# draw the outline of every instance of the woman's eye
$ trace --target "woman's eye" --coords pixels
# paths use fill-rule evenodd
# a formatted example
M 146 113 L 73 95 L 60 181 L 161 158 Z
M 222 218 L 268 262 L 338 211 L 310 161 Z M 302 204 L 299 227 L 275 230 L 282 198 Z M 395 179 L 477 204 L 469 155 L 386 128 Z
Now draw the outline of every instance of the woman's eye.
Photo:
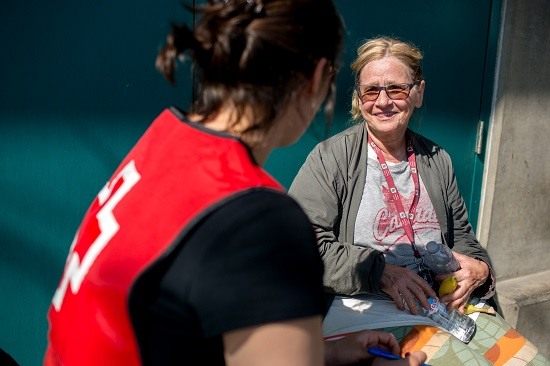
M 406 92 L 407 88 L 405 85 L 395 84 L 391 84 L 386 87 L 387 90 L 391 92 L 395 92 L 398 93 L 402 92 Z
M 377 94 L 378 92 L 378 88 L 374 87 L 370 87 L 365 89 L 364 88 L 363 94 Z

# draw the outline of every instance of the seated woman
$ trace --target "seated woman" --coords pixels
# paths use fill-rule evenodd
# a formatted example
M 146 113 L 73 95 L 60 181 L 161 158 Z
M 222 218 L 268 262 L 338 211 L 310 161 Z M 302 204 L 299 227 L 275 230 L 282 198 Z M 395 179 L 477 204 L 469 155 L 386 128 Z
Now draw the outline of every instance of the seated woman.
M 430 307 L 427 298 L 438 296 L 435 291 L 442 280 L 452 275 L 459 281 L 456 290 L 442 297 L 441 301 L 463 313 L 465 305 L 478 299 L 490 300 L 494 294 L 495 276 L 488 254 L 479 243 L 468 220 L 466 206 L 458 188 L 450 157 L 440 146 L 407 128 L 414 109 L 421 107 L 426 86 L 421 66 L 422 52 L 410 44 L 393 38 L 382 37 L 369 40 L 358 48 L 356 59 L 351 66 L 357 77 L 352 102 L 352 118 L 359 123 L 319 144 L 310 154 L 291 185 L 289 193 L 299 201 L 316 229 L 319 249 L 325 265 L 324 285 L 327 291 L 337 295 L 324 322 L 325 337 L 336 337 L 362 329 L 391 328 L 402 341 L 415 332 L 439 332 L 430 319 L 414 315 Z M 443 250 L 453 249 L 449 260 L 456 260 L 459 265 L 444 272 L 434 266 L 427 243 Z M 504 333 L 511 329 L 501 317 L 476 314 L 475 319 L 499 319 Z M 472 358 L 483 364 L 488 358 L 478 353 L 488 345 L 477 346 Z M 485 337 L 478 320 L 476 337 Z M 449 336 L 447 341 L 468 347 Z M 427 355 L 430 362 L 436 354 Z

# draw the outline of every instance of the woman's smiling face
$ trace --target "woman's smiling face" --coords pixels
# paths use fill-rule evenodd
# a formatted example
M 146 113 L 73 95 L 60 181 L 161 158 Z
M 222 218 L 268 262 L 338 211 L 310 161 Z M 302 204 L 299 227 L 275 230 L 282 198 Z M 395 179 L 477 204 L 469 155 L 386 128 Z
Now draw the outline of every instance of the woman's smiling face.
M 403 100 L 393 100 L 389 98 L 385 90 L 380 91 L 377 99 L 373 101 L 368 101 L 361 103 L 360 107 L 361 113 L 367 124 L 368 131 L 382 138 L 399 138 L 404 136 L 410 118 L 415 108 L 419 108 L 422 105 L 425 82 L 421 81 L 418 85 L 413 86 L 408 97 Z M 359 79 L 359 83 L 363 85 L 384 86 L 390 84 L 411 84 L 414 82 L 413 77 L 413 73 L 407 65 L 395 57 L 389 56 L 384 58 L 372 61 L 366 64 L 361 71 Z

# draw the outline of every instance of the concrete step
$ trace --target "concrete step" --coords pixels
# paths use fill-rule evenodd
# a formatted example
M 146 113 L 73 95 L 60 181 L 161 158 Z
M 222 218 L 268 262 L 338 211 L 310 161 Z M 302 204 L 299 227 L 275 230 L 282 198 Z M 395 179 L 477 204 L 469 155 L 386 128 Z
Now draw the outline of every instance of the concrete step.
M 496 286 L 500 311 L 506 321 L 536 346 L 539 350 L 546 358 L 550 358 L 550 320 L 550 271 L 546 271 L 501 281 L 497 281 L 497 286 Z

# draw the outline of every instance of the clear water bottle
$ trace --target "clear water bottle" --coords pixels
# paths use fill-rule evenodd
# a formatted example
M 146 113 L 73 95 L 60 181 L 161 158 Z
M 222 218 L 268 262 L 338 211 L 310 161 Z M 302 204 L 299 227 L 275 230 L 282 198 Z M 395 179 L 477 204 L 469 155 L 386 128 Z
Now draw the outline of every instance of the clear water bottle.
M 454 272 L 460 269 L 460 265 L 453 255 L 449 247 L 448 246 L 434 241 L 431 241 L 426 244 L 426 249 L 429 254 L 426 256 L 425 261 L 432 271 L 437 274 L 445 274 Z
M 468 343 L 474 334 L 476 327 L 475 321 L 465 314 L 459 313 L 455 308 L 447 312 L 445 304 L 440 302 L 437 298 L 428 298 L 428 302 L 430 303 L 430 310 L 422 309 L 419 314 L 424 315 L 435 321 L 437 324 L 463 342 Z

